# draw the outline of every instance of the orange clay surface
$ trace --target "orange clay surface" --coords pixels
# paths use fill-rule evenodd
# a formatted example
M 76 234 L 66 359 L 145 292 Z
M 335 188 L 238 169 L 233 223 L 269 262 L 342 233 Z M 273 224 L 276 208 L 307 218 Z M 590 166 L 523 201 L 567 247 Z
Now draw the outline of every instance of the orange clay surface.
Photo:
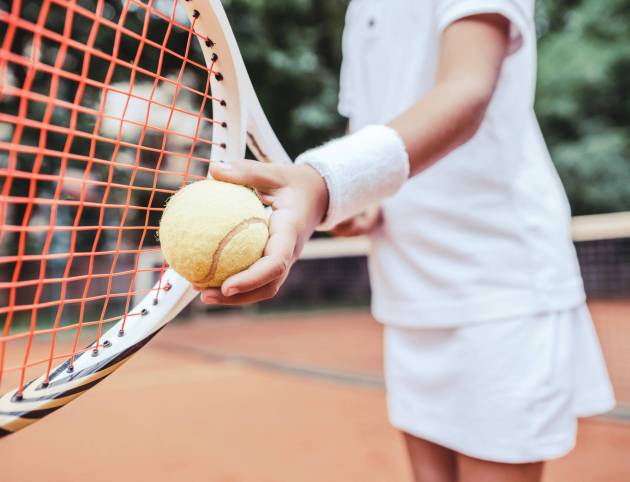
M 0 482 L 148 481 L 287 482 L 318 481 L 345 482 L 410 481 L 402 438 L 387 424 L 385 398 L 382 386 L 381 329 L 365 311 L 300 315 L 196 315 L 192 320 L 173 323 L 117 373 L 66 408 L 19 433 L 0 440 Z M 598 417 L 581 423 L 577 448 L 569 456 L 548 464 L 544 482 L 627 482 L 630 478 L 630 423 Z M 629 401 L 630 304 L 593 303 L 592 307 L 618 392 Z

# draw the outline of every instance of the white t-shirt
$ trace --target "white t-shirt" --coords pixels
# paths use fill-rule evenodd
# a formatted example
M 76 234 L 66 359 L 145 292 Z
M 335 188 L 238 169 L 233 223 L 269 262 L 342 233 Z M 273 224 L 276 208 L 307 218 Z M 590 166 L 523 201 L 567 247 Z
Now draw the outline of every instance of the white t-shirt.
M 472 139 L 423 172 L 410 179 L 396 195 L 384 202 L 384 228 L 374 235 L 370 267 L 374 316 L 385 323 L 406 326 L 455 326 L 568 308 L 583 302 L 585 297 L 574 248 L 570 238 L 570 211 L 566 196 L 549 156 L 533 110 L 536 70 L 536 41 L 534 23 L 534 0 L 352 0 L 347 13 L 344 35 L 339 112 L 349 118 L 352 131 L 370 124 L 386 124 L 429 91 L 435 79 L 441 32 L 455 20 L 478 13 L 500 13 L 511 21 L 510 55 L 505 59 L 496 90 L 481 127 Z

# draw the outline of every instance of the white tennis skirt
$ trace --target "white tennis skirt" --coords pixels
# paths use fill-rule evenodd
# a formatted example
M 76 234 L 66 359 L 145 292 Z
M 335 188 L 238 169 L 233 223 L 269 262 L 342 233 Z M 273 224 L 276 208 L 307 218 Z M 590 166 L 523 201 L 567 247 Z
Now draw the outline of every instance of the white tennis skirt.
M 586 305 L 577 308 L 512 320 L 445 329 L 441 328 L 415 329 L 385 326 L 385 367 L 389 415 L 392 424 L 402 431 L 475 458 L 506 463 L 534 462 L 559 457 L 569 452 L 575 445 L 577 418 L 607 412 L 614 407 L 614 396 L 593 324 Z

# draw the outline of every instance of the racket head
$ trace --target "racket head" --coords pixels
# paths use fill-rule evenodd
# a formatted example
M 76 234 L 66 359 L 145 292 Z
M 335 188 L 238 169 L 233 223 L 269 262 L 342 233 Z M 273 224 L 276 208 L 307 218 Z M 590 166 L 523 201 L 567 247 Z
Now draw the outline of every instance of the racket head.
M 127 0 L 115 3 L 98 0 L 90 4 L 69 0 L 46 0 L 35 10 L 32 2 L 16 0 L 0 11 L 0 172 L 0 345 L 0 394 L 11 388 L 0 399 L 0 436 L 13 433 L 67 404 L 117 369 L 183 309 L 196 296 L 189 283 L 165 266 L 155 238 L 165 200 L 184 184 L 207 177 L 210 162 L 243 158 L 248 140 L 259 160 L 285 162 L 289 159 L 271 129 L 258 102 L 221 3 L 217 0 Z

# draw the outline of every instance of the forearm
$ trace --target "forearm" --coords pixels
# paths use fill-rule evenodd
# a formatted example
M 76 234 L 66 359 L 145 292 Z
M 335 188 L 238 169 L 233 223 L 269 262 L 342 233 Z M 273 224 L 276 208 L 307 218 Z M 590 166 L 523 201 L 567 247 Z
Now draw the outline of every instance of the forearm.
M 396 193 L 405 181 L 465 142 L 474 134 L 480 125 L 494 88 L 492 84 L 460 82 L 449 80 L 439 83 L 424 97 L 386 126 L 369 126 L 353 134 L 302 154 L 295 162 L 309 164 L 325 179 L 329 197 L 329 207 L 325 221 L 319 228 L 329 230 L 342 221 L 364 210 L 369 206 Z
M 395 119 L 389 124 L 401 137 L 408 153 L 410 165 L 410 175 L 415 175 L 423 170 L 469 140 L 480 126 L 493 90 L 491 86 L 480 85 L 476 86 L 469 83 L 454 81 L 447 81 L 437 85 L 424 97 Z
M 397 131 L 404 143 L 409 156 L 411 176 L 416 174 L 469 140 L 480 126 L 494 91 L 507 50 L 509 25 L 505 18 L 497 15 L 479 15 L 461 20 L 450 26 L 443 34 L 440 60 L 438 65 L 435 86 L 422 98 L 390 123 L 390 127 Z
M 508 35 L 508 22 L 502 17 L 481 15 L 460 21 L 447 28 L 442 40 L 441 53 L 434 86 L 427 94 L 387 126 L 377 125 L 368 126 L 350 135 L 306 152 L 296 159 L 297 164 L 310 164 L 325 180 L 329 196 L 329 208 L 321 228 L 327 229 L 396 193 L 410 176 L 419 172 L 468 140 L 476 131 L 481 123 L 495 88 L 507 47 Z

